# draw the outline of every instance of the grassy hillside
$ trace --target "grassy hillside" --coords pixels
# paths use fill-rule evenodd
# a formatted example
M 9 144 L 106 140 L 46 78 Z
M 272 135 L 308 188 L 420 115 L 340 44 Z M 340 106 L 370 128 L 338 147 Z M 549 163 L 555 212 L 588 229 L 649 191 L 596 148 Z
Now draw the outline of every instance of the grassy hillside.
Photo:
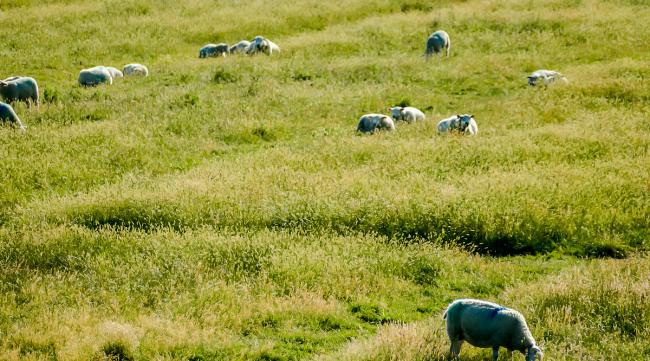
M 265 360 L 332 359 L 441 360 L 448 347 L 440 315 L 447 302 L 459 297 L 480 297 L 520 308 L 550 360 L 644 359 L 650 355 L 648 301 L 650 206 L 649 144 L 650 8 L 645 1 L 422 1 L 418 0 L 286 1 L 58 1 L 3 0 L 0 4 L 0 78 L 26 74 L 39 80 L 41 107 L 13 106 L 29 130 L 24 134 L 0 126 L 0 360 L 82 360 L 111 358 L 122 360 Z M 395 133 L 360 136 L 354 132 L 360 114 L 382 112 L 394 104 L 409 104 L 425 111 L 428 122 L 398 125 Z M 281 55 L 198 59 L 198 49 L 207 42 L 233 42 L 264 34 L 282 47 Z M 133 61 L 148 65 L 151 77 L 117 79 L 113 85 L 87 89 L 76 84 L 79 69 L 97 65 L 121 67 Z M 458 113 L 474 113 L 480 129 L 477 137 L 437 136 L 436 121 Z M 442 28 L 452 36 L 452 57 L 425 62 L 422 56 L 427 35 Z M 560 70 L 571 80 L 567 86 L 528 88 L 526 74 L 540 68 Z M 464 360 L 485 359 L 489 352 L 464 346 Z

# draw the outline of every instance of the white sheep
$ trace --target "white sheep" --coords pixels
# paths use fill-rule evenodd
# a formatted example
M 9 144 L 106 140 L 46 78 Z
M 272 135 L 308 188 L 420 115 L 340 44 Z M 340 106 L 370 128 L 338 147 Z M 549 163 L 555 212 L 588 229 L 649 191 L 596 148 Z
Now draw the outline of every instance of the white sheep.
M 221 56 L 225 57 L 230 51 L 228 44 L 222 43 L 217 44 L 207 44 L 203 46 L 200 50 L 199 54 L 199 58 L 216 57 Z
M 279 46 L 270 40 L 265 38 L 261 36 L 256 36 L 245 50 L 246 54 L 251 55 L 258 53 L 263 53 L 267 55 L 270 55 L 281 52 Z
M 568 79 L 564 75 L 557 71 L 549 70 L 541 69 L 543 70 L 538 70 L 532 73 L 528 78 L 528 84 L 531 86 L 536 86 L 540 80 L 544 87 L 559 80 L 565 84 L 568 84 Z
M 0 96 L 9 102 L 18 101 L 31 101 L 38 106 L 39 100 L 38 86 L 36 81 L 33 77 L 14 76 L 0 81 Z
M 455 115 L 448 118 L 442 120 L 438 123 L 437 128 L 438 133 L 457 132 L 465 134 L 474 135 L 478 134 L 478 127 L 473 115 L 464 114 L 462 115 Z
M 13 125 L 18 127 L 22 132 L 26 131 L 26 127 L 24 126 L 19 118 L 11 106 L 11 105 L 4 103 L 0 102 L 0 122 L 9 121 Z
M 527 361 L 542 360 L 543 356 L 541 349 L 537 346 L 524 318 L 519 312 L 490 302 L 472 299 L 459 299 L 451 303 L 447 308 L 443 317 L 446 321 L 447 333 L 451 341 L 450 352 L 453 359 L 458 359 L 461 347 L 464 341 L 474 346 L 482 348 L 492 348 L 492 360 L 496 361 L 498 357 L 499 347 L 505 347 L 508 351 L 509 358 L 512 359 L 513 351 L 519 351 L 525 355 Z
M 396 121 L 402 120 L 410 123 L 418 121 L 425 121 L 425 114 L 417 108 L 411 107 L 404 107 L 396 106 L 388 109 L 391 113 L 392 118 Z
M 246 52 L 245 51 L 250 45 L 252 43 L 246 40 L 241 40 L 241 41 L 237 43 L 230 47 L 229 52 L 233 54 Z
M 449 57 L 450 53 L 450 47 L 451 47 L 449 34 L 443 30 L 438 30 L 431 34 L 427 40 L 426 45 L 425 56 L 427 59 L 434 54 L 440 53 L 442 49 L 446 49 L 446 57 Z
M 392 118 L 386 115 L 380 114 L 367 114 L 360 117 L 357 129 L 358 132 L 369 133 L 373 133 L 379 130 L 386 130 L 391 131 L 395 130 L 395 126 Z
M 81 70 L 79 74 L 78 81 L 81 86 L 96 86 L 103 83 L 113 84 L 113 79 L 110 73 L 106 67 L 102 66 L 97 66 L 95 67 Z
M 124 75 L 149 76 L 149 72 L 147 67 L 141 64 L 135 63 L 130 63 L 132 64 L 128 64 L 123 67 L 123 71 Z
M 108 67 L 105 67 L 109 72 L 114 80 L 117 78 L 120 78 L 124 76 L 122 71 L 114 67 L 106 66 Z

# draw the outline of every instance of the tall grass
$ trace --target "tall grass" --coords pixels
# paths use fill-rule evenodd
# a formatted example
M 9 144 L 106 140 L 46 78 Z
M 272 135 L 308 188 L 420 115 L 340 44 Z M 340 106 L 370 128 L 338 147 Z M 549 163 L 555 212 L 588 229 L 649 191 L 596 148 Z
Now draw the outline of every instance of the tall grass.
M 29 130 L 24 134 L 0 126 L 0 359 L 13 360 L 160 360 L 442 359 L 447 347 L 438 313 L 456 297 L 489 298 L 521 309 L 552 359 L 640 359 L 647 355 L 647 316 L 644 305 L 649 223 L 648 49 L 650 9 L 641 1 L 423 1 L 417 0 L 289 1 L 47 1 L 11 0 L 0 2 L 0 76 L 27 75 L 37 78 L 43 100 L 40 107 L 13 106 Z M 415 106 L 427 112 L 427 122 L 399 126 L 393 134 L 360 136 L 353 133 L 360 114 L 382 112 L 395 103 Z M 281 55 L 198 59 L 198 49 L 207 42 L 232 42 L 264 34 L 282 47 Z M 151 77 L 118 79 L 112 86 L 82 89 L 75 83 L 79 69 L 96 65 L 121 66 L 132 61 L 147 64 Z M 478 137 L 437 136 L 435 122 L 456 113 L 474 113 L 479 125 Z M 425 62 L 422 56 L 426 37 L 434 30 L 446 29 L 452 36 L 452 57 Z M 526 74 L 540 68 L 560 69 L 570 80 L 570 85 L 536 89 L 526 87 Z M 486 354 L 467 347 L 465 359 L 482 359 Z

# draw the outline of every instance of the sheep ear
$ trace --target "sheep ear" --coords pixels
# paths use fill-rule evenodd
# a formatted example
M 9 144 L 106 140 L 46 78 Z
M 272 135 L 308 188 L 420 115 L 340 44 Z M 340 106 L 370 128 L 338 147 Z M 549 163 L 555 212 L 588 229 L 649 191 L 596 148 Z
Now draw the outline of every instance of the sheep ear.
M 459 120 L 461 117 L 461 116 L 457 114 L 456 116 Z
M 470 118 L 474 118 L 474 115 L 470 115 Z

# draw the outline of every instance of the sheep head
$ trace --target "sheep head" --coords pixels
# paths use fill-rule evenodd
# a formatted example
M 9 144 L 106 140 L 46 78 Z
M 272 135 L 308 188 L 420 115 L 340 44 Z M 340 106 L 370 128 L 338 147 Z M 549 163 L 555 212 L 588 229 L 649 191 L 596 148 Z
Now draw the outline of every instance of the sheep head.
M 399 120 L 403 118 L 403 107 L 395 106 L 396 107 L 388 108 L 388 109 L 391 113 L 392 118 L 396 120 Z
M 538 346 L 534 345 L 529 348 L 526 354 L 526 361 L 534 361 L 538 359 L 541 361 L 543 360 L 543 353 L 541 349 Z

